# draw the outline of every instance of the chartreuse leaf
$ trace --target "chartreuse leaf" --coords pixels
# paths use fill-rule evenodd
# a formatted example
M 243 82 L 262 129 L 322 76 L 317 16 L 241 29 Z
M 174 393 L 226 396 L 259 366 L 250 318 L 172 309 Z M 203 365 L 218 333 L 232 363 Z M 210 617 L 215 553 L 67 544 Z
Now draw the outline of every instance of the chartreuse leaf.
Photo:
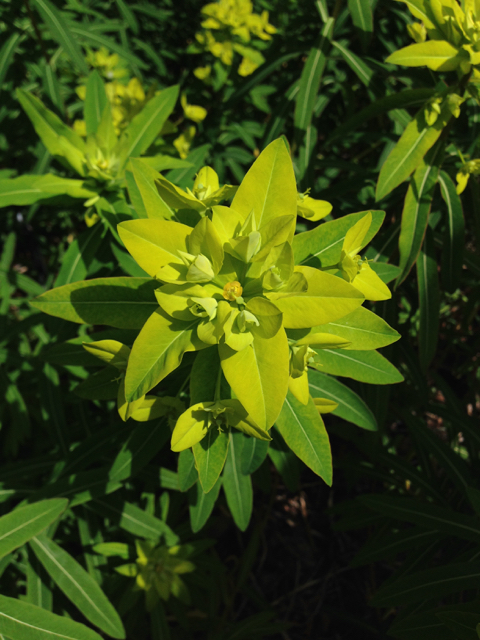
M 65 616 L 59 616 L 41 608 L 20 600 L 0 595 L 0 634 L 13 640 L 101 640 L 101 636 L 84 625 L 78 623 Z
M 158 307 L 153 292 L 159 283 L 149 278 L 112 277 L 77 282 L 50 290 L 32 301 L 31 305 L 46 313 L 72 322 L 92 324 L 104 324 L 123 329 L 140 329 L 152 313 Z
M 212 489 L 209 493 L 204 493 L 199 482 L 189 489 L 188 494 L 190 521 L 193 534 L 202 529 L 205 524 L 208 520 L 217 500 L 222 483 L 222 477 L 220 477 Z
M 441 190 L 442 196 L 446 205 L 447 223 L 445 230 L 444 240 L 442 254 L 442 262 L 441 277 L 444 288 L 450 293 L 453 293 L 459 286 L 463 263 L 464 251 L 465 224 L 461 200 L 456 191 L 455 185 L 448 174 L 441 170 L 438 180 Z
M 268 145 L 260 155 L 249 170 L 237 191 L 231 205 L 233 210 L 240 213 L 245 220 L 253 209 L 257 226 L 259 228 L 275 218 L 281 216 L 296 216 L 297 208 L 297 191 L 292 162 L 286 147 L 282 139 L 278 139 Z
M 151 99 L 133 119 L 125 130 L 119 143 L 121 150 L 120 162 L 124 165 L 130 157 L 137 157 L 142 155 L 154 141 L 164 125 L 168 117 L 172 112 L 178 97 L 179 87 L 176 85 L 161 91 Z
M 374 415 L 364 401 L 353 391 L 346 386 L 335 379 L 318 371 L 309 370 L 308 375 L 309 388 L 312 398 L 326 398 L 332 400 L 338 404 L 338 407 L 333 410 L 332 413 L 367 430 L 373 431 L 377 430 L 377 423 Z
M 87 75 L 89 70 L 81 50 L 76 39 L 72 34 L 69 29 L 61 14 L 55 6 L 47 0 L 34 0 L 38 10 L 48 27 L 50 34 L 65 51 L 71 61 L 78 69 L 81 73 Z
M 327 273 L 308 267 L 297 267 L 298 271 L 304 275 L 308 283 L 308 288 L 306 292 L 280 293 L 267 294 L 268 296 L 280 310 L 283 314 L 283 323 L 286 328 L 300 329 L 330 322 L 349 314 L 362 304 L 364 297 L 360 291 L 342 279 Z
M 187 252 L 186 238 L 192 233 L 192 228 L 176 222 L 164 220 L 143 219 L 122 222 L 118 226 L 118 232 L 126 248 L 143 270 L 153 277 L 158 273 L 161 267 L 171 263 L 180 265 L 184 264 L 177 250 Z
M 428 126 L 425 121 L 423 109 L 422 108 L 408 125 L 396 145 L 387 158 L 380 172 L 376 189 L 376 197 L 377 201 L 381 200 L 396 187 L 406 180 L 420 165 L 425 155 L 433 146 L 439 137 L 450 116 L 449 112 L 439 117 L 433 126 Z M 425 174 L 416 183 L 417 188 L 421 185 Z M 434 158 L 430 158 L 430 162 L 426 162 L 424 169 L 431 165 Z
M 56 584 L 84 615 L 89 621 L 114 638 L 125 638 L 125 632 L 120 617 L 97 583 L 76 560 L 54 542 L 45 536 L 41 536 L 31 539 L 30 544 L 37 557 Z
M 406 196 L 402 213 L 401 226 L 399 241 L 400 258 L 399 265 L 401 272 L 396 281 L 396 287 L 405 279 L 416 260 L 422 245 L 428 222 L 430 210 L 442 156 L 443 147 L 440 142 L 427 155 L 414 174 Z
M 364 48 L 368 45 L 373 33 L 373 17 L 372 8 L 369 0 L 348 0 L 348 6 L 353 24 L 359 33 L 360 39 Z
M 212 490 L 222 471 L 226 460 L 229 441 L 228 432 L 210 428 L 204 438 L 198 443 L 193 446 L 193 451 L 195 459 L 195 464 L 203 491 L 207 493 Z
M 68 504 L 68 500 L 61 498 L 56 499 L 45 500 L 24 506 L 16 509 L 5 515 L 0 518 L 0 557 L 4 557 L 12 551 L 26 543 L 30 539 L 44 530 L 64 512 Z
M 305 406 L 297 400 L 289 390 L 281 412 L 276 422 L 276 426 L 286 443 L 295 454 L 330 486 L 332 482 L 332 463 L 329 439 L 323 422 L 311 397 Z
M 402 382 L 404 378 L 401 374 L 389 361 L 376 351 L 351 351 L 324 349 L 317 349 L 317 355 L 316 362 L 310 365 L 325 373 L 351 378 L 362 382 L 366 382 L 372 384 L 391 384 Z
M 86 85 L 86 93 L 84 107 L 84 115 L 87 135 L 96 133 L 102 118 L 103 111 L 108 104 L 108 100 L 103 82 L 98 72 L 94 69 L 88 78 Z
M 351 350 L 372 350 L 381 348 L 393 343 L 400 339 L 400 334 L 386 323 L 383 319 L 364 307 L 360 306 L 352 312 L 332 322 L 314 327 L 308 333 L 322 333 L 329 334 L 343 338 L 350 343 L 346 346 L 342 346 L 342 349 Z M 305 334 L 307 330 L 289 330 L 288 335 L 295 339 Z
M 253 505 L 253 494 L 251 480 L 250 476 L 244 475 L 241 470 L 242 450 L 244 442 L 244 437 L 242 433 L 231 430 L 228 436 L 229 442 L 227 457 L 223 474 L 223 486 L 228 506 L 232 515 L 236 525 L 241 531 L 245 531 L 248 526 L 251 517 Z
M 436 39 L 410 45 L 392 53 L 386 60 L 386 62 L 410 67 L 426 66 L 435 71 L 451 71 L 456 69 L 463 60 L 468 60 L 468 53 L 454 46 L 446 41 Z
M 135 182 L 148 218 L 164 220 L 169 220 L 173 218 L 173 213 L 169 206 L 165 203 L 159 194 L 155 181 L 160 175 L 146 163 L 140 159 L 133 158 L 129 161 L 132 169 Z
M 419 329 L 419 357 L 420 365 L 423 371 L 427 370 L 435 354 L 438 341 L 440 305 L 440 295 L 437 263 L 432 229 L 427 228 L 424 243 L 417 260 L 417 281 L 418 285 L 420 318 Z
M 287 339 L 284 329 L 280 328 L 274 337 L 267 339 L 262 339 L 259 335 L 255 335 L 253 343 L 240 351 L 235 351 L 223 343 L 219 343 L 219 351 L 222 369 L 227 381 L 253 421 L 262 429 L 267 429 L 272 426 L 280 411 L 287 392 L 289 373 L 289 352 Z
M 145 394 L 162 380 L 172 371 L 179 366 L 185 352 L 205 348 L 206 344 L 200 342 L 196 335 L 196 327 L 199 319 L 194 316 L 191 322 L 175 320 L 165 314 L 159 307 L 155 312 L 148 318 L 132 347 L 125 379 L 125 392 L 127 400 L 131 402 L 138 399 Z
M 55 156 L 63 157 L 79 175 L 85 176 L 85 170 L 84 166 L 85 160 L 84 152 L 85 148 L 85 144 L 81 137 L 59 119 L 54 113 L 50 111 L 36 98 L 32 95 L 17 88 L 16 95 L 24 110 L 34 126 L 35 130 L 50 153 Z
M 307 265 L 313 267 L 325 267 L 335 265 L 339 262 L 345 237 L 348 230 L 368 213 L 372 214 L 372 223 L 362 243 L 362 248 L 368 244 L 381 227 L 386 213 L 382 211 L 365 211 L 344 216 L 336 220 L 320 224 L 312 230 L 295 235 L 292 244 L 294 253 L 295 265 Z
M 52 174 L 45 174 L 40 176 L 36 175 L 23 175 L 15 178 L 0 180 L 0 207 L 4 207 L 12 205 L 21 206 L 32 204 L 41 200 L 52 198 L 59 195 L 66 195 L 75 198 L 82 198 L 87 199 L 96 196 L 97 193 L 87 188 L 85 183 L 81 180 L 63 178 Z
M 456 592 L 477 588 L 480 575 L 480 562 L 467 562 L 465 563 L 451 563 L 447 565 L 413 573 L 402 577 L 380 588 L 373 597 L 371 601 L 373 606 L 399 606 L 433 598 L 439 599 Z

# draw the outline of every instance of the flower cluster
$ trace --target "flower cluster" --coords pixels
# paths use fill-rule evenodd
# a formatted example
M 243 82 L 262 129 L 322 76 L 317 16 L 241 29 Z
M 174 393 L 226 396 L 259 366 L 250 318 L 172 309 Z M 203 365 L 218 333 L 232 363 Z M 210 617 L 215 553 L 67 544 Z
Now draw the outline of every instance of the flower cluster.
M 206 5 L 202 9 L 202 14 L 206 17 L 201 24 L 204 30 L 196 34 L 196 39 L 201 51 L 206 50 L 228 67 L 232 66 L 235 53 L 241 54 L 242 59 L 238 68 L 239 75 L 247 76 L 254 72 L 265 60 L 259 50 L 248 45 L 254 37 L 267 42 L 277 30 L 268 22 L 269 18 L 268 12 L 264 11 L 260 15 L 253 12 L 253 6 L 251 0 L 220 0 Z M 197 68 L 194 73 L 200 79 L 208 81 L 211 71 L 211 66 Z

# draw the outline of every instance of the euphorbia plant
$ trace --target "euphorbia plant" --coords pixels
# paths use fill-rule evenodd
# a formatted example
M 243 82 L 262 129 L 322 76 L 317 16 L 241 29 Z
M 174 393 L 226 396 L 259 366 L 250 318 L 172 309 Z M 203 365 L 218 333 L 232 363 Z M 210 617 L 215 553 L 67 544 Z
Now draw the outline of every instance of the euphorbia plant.
M 319 411 L 332 409 L 332 402 L 310 397 L 308 376 L 309 366 L 329 372 L 328 360 L 321 353 L 342 350 L 359 353 L 389 344 L 400 337 L 384 321 L 361 305 L 366 300 L 383 300 L 390 297 L 389 290 L 359 252 L 378 230 L 384 212 L 363 212 L 324 224 L 308 232 L 295 235 L 298 199 L 292 163 L 285 143 L 280 139 L 270 144 L 255 162 L 235 194 L 230 208 L 217 203 L 234 192 L 229 186 L 220 189 L 215 171 L 205 168 L 198 175 L 193 190 L 182 191 L 161 177 L 156 179 L 140 161 L 135 162 L 135 177 L 149 218 L 124 221 L 117 226 L 121 240 L 148 278 L 106 278 L 70 284 L 45 293 L 33 304 L 43 311 L 72 321 L 139 330 L 130 350 L 121 340 L 90 341 L 85 348 L 126 373 L 112 376 L 121 385 L 119 409 L 123 418 L 147 419 L 153 406 L 151 418 L 178 410 L 171 399 L 162 398 L 163 381 L 179 367 L 186 352 L 196 352 L 190 376 L 190 407 L 173 422 L 172 449 L 177 452 L 192 448 L 203 491 L 208 492 L 215 486 L 227 459 L 227 466 L 234 464 L 239 432 L 264 444 L 261 449 L 266 454 L 274 423 L 291 449 L 327 482 L 331 483 L 331 460 L 328 439 Z M 377 353 L 387 375 L 384 383 L 402 380 L 400 374 Z M 344 357 L 347 377 L 349 356 Z M 157 396 L 145 396 L 154 389 Z
M 127 166 L 131 158 L 144 156 L 161 131 L 174 108 L 178 95 L 178 86 L 173 86 L 158 92 L 144 104 L 118 136 L 111 105 L 108 99 L 104 84 L 97 71 L 93 71 L 87 80 L 85 92 L 84 115 L 86 139 L 60 120 L 56 114 L 46 108 L 38 98 L 22 90 L 17 90 L 18 99 L 48 151 L 64 167 L 79 178 L 71 179 L 52 174 L 38 175 L 25 175 L 0 181 L 0 207 L 29 204 L 63 196 L 81 199 L 88 208 L 85 221 L 91 226 L 105 213 L 125 213 L 128 209 L 125 194 Z M 155 155 L 144 158 L 154 170 L 162 170 L 186 166 L 183 160 L 165 155 Z

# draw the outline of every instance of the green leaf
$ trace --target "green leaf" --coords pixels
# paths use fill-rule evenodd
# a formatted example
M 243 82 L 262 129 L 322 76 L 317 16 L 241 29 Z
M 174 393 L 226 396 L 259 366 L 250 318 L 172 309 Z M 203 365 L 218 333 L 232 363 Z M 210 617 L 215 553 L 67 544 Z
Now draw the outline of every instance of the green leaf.
M 371 4 L 368 0 L 348 0 L 348 6 L 353 24 L 359 33 L 363 48 L 365 49 L 369 43 L 373 34 L 373 14 Z
M 75 198 L 82 198 L 87 199 L 97 195 L 96 191 L 92 191 L 86 187 L 86 183 L 81 180 L 63 178 L 52 174 L 45 174 L 41 176 L 33 175 L 25 175 L 0 181 L 0 207 L 29 205 L 39 201 L 49 199 L 61 195 L 66 195 Z
M 173 219 L 173 213 L 169 206 L 165 203 L 159 194 L 155 181 L 159 174 L 142 160 L 132 158 L 130 162 L 132 169 L 134 178 L 147 218 L 169 220 Z
M 416 260 L 422 245 L 427 226 L 435 187 L 443 154 L 443 145 L 439 144 L 429 152 L 422 163 L 415 172 L 407 193 L 402 213 L 401 228 L 399 240 L 400 260 L 399 265 L 401 272 L 396 281 L 396 287 L 405 279 Z
M 382 225 L 385 215 L 384 211 L 365 211 L 344 216 L 336 220 L 321 223 L 312 230 L 295 235 L 292 244 L 296 265 L 307 265 L 313 267 L 325 267 L 335 265 L 339 262 L 345 237 L 348 230 L 368 213 L 372 213 L 372 223 L 362 243 L 362 248 L 371 241 Z
M 250 521 L 253 505 L 253 494 L 251 480 L 250 476 L 244 475 L 241 471 L 242 450 L 244 441 L 243 433 L 231 431 L 228 436 L 229 440 L 229 445 L 225 467 L 223 474 L 223 486 L 228 507 L 238 528 L 242 531 L 246 530 Z
M 358 351 L 379 349 L 393 343 L 400 339 L 400 334 L 386 323 L 383 319 L 361 305 L 351 313 L 332 322 L 315 327 L 310 331 L 313 333 L 326 333 L 340 337 L 350 342 L 349 346 L 341 347 L 346 350 L 358 350 Z M 305 332 L 305 330 L 289 330 L 288 336 L 296 339 Z
M 424 640 L 430 637 L 436 640 L 458 640 L 457 636 L 444 625 L 436 615 L 437 611 L 429 611 L 418 614 L 410 615 L 405 618 L 396 619 L 389 630 L 389 635 L 404 640 Z
M 276 426 L 286 443 L 295 454 L 330 486 L 332 482 L 332 463 L 329 439 L 325 427 L 311 397 L 305 406 L 297 400 L 289 390 L 281 412 L 276 422 Z
M 214 507 L 219 494 L 222 483 L 222 477 L 220 477 L 215 485 L 209 493 L 204 493 L 198 481 L 188 492 L 189 510 L 191 527 L 194 534 L 200 531 L 206 523 Z
M 188 161 L 191 166 L 187 168 L 175 169 L 168 172 L 165 177 L 171 182 L 181 188 L 190 187 L 194 179 L 196 174 L 202 166 L 204 166 L 207 155 L 210 150 L 211 146 L 210 144 L 204 144 L 190 152 L 188 156 Z
M 233 210 L 241 214 L 245 220 L 253 209 L 258 229 L 278 216 L 296 216 L 297 210 L 297 196 L 296 183 L 291 158 L 282 139 L 278 139 L 270 144 L 260 155 L 249 170 L 237 191 L 231 205 Z
M 69 246 L 62 259 L 62 264 L 58 275 L 55 281 L 55 287 L 61 286 L 82 280 L 87 276 L 88 269 L 97 256 L 97 253 L 106 231 L 102 224 L 98 224 L 92 229 L 88 229 L 78 236 Z
M 16 47 L 19 42 L 22 39 L 23 35 L 20 31 L 16 31 L 6 40 L 0 50 L 0 91 L 4 84 L 4 81 L 15 52 Z
M 32 538 L 30 544 L 35 554 L 46 570 L 57 585 L 90 622 L 112 637 L 122 639 L 126 637 L 122 622 L 118 614 L 97 583 L 73 557 L 46 536 Z
M 40 533 L 61 516 L 68 504 L 68 500 L 64 499 L 53 499 L 34 503 L 20 507 L 1 517 L 0 520 L 0 557 L 4 557 L 15 549 L 21 546 Z
M 198 323 L 198 318 L 194 318 L 190 323 L 173 319 L 158 308 L 145 323 L 133 345 L 129 360 L 125 381 L 125 392 L 128 403 L 137 400 L 155 386 L 171 372 L 179 366 L 185 352 L 197 350 L 208 347 L 196 337 L 196 327 Z
M 107 37 L 91 28 L 91 23 L 88 27 L 84 27 L 80 24 L 69 20 L 69 26 L 71 33 L 77 36 L 79 41 L 83 41 L 98 48 L 105 47 L 110 51 L 116 53 L 122 58 L 142 69 L 149 69 L 148 65 L 140 58 L 134 54 L 127 48 L 120 45 L 113 39 Z
M 186 449 L 181 451 L 178 457 L 178 476 L 179 490 L 183 492 L 187 491 L 198 481 L 198 473 L 195 467 L 195 459 L 191 449 Z
M 440 295 L 437 262 L 432 229 L 427 228 L 425 241 L 417 260 L 417 275 L 420 318 L 418 339 L 419 343 L 419 360 L 422 370 L 426 372 L 436 352 L 439 333 Z
M 377 100 L 354 115 L 350 117 L 341 125 L 333 131 L 327 141 L 326 146 L 335 140 L 344 138 L 346 134 L 365 124 L 369 119 L 377 116 L 389 111 L 413 106 L 417 107 L 425 104 L 435 93 L 435 89 L 422 88 L 420 89 L 410 89 L 404 90 Z
M 458 611 L 437 612 L 437 617 L 450 629 L 454 632 L 456 637 L 459 640 L 474 640 L 478 636 L 476 630 L 480 622 L 480 613 L 478 610 L 474 612 L 462 611 Z
M 395 557 L 399 553 L 406 552 L 419 547 L 424 547 L 440 539 L 441 535 L 436 531 L 432 531 L 426 530 L 420 527 L 410 527 L 407 529 L 394 532 L 388 531 L 387 535 L 375 536 L 364 545 L 351 562 L 349 566 L 356 567 L 373 564 L 375 562 Z
M 426 158 L 423 169 L 420 165 L 425 155 L 433 146 L 440 136 L 441 132 L 451 116 L 449 112 L 440 116 L 433 126 L 428 126 L 425 121 L 423 109 L 422 108 L 408 125 L 396 145 L 387 158 L 382 167 L 379 176 L 376 189 L 376 200 L 378 201 L 382 199 L 403 182 L 418 168 L 419 175 L 414 178 L 416 188 L 421 190 L 418 199 L 422 197 L 423 190 L 422 185 L 425 176 L 425 170 L 429 174 L 440 147 L 436 147 L 437 151 L 427 160 Z
M 139 34 L 139 27 L 138 23 L 133 12 L 128 5 L 124 0 L 115 0 L 118 7 L 119 11 L 122 16 L 124 20 L 130 27 L 135 34 Z
M 379 277 L 385 284 L 387 284 L 398 277 L 401 272 L 400 268 L 394 265 L 385 262 L 379 261 L 377 262 L 368 262 L 369 266 Z
M 455 185 L 448 174 L 442 170 L 437 178 L 441 189 L 441 193 L 447 208 L 447 223 L 445 231 L 442 254 L 442 262 L 441 277 L 443 286 L 449 293 L 453 293 L 460 285 L 461 276 L 464 257 L 465 231 L 465 223 L 461 200 L 456 191 Z
M 264 339 L 256 335 L 252 344 L 240 351 L 235 351 L 223 343 L 219 343 L 219 351 L 223 373 L 228 382 L 253 421 L 262 429 L 268 429 L 272 426 L 280 412 L 288 388 L 289 356 L 288 344 L 285 332 L 282 327 L 271 339 Z
M 92 324 L 104 324 L 123 329 L 138 329 L 142 327 L 158 306 L 154 296 L 154 291 L 158 286 L 158 282 L 149 278 L 114 277 L 89 280 L 70 284 L 46 292 L 31 302 L 32 306 L 46 313 L 72 322 Z
M 294 125 L 297 130 L 305 132 L 312 119 L 316 99 L 325 67 L 334 25 L 335 22 L 333 18 L 328 18 L 324 25 L 318 40 L 310 52 L 301 74 L 299 89 L 296 99 L 294 118 Z
M 477 589 L 480 576 L 480 563 L 476 562 L 452 563 L 447 565 L 413 573 L 402 577 L 379 589 L 371 600 L 372 606 L 399 606 L 433 598 L 441 598 L 456 592 L 462 592 L 469 589 Z
M 333 378 L 317 371 L 309 370 L 308 375 L 310 393 L 313 398 L 326 398 L 338 403 L 338 407 L 334 409 L 332 413 L 367 430 L 374 431 L 378 428 L 376 420 L 374 415 L 365 402 L 354 392 L 346 386 Z
M 468 54 L 446 41 L 436 39 L 410 45 L 392 53 L 386 60 L 386 62 L 410 67 L 426 66 L 435 71 L 451 71 L 456 69 L 462 60 L 468 60 Z
M 14 640 L 101 640 L 100 636 L 91 629 L 64 616 L 58 616 L 44 609 L 20 600 L 0 595 L 0 633 Z
M 53 4 L 47 0 L 34 0 L 36 6 L 42 18 L 48 27 L 51 35 L 63 49 L 72 62 L 82 74 L 87 75 L 89 70 L 81 50 L 77 43 L 76 39 L 72 34 L 69 29 L 61 14 Z
M 332 46 L 339 51 L 341 55 L 363 84 L 368 87 L 370 86 L 374 73 L 367 63 L 341 44 L 336 41 L 332 42 Z M 349 3 L 357 4 L 363 2 L 367 5 L 370 11 L 369 0 L 349 0 Z
M 98 72 L 94 69 L 89 76 L 86 85 L 86 94 L 84 106 L 84 115 L 87 135 L 96 133 L 102 118 L 103 111 L 108 104 L 108 100 L 103 82 Z
M 261 466 L 267 455 L 269 448 L 269 441 L 261 440 L 254 437 L 245 437 L 242 450 L 241 465 L 241 470 L 244 475 L 249 475 L 253 473 Z
M 129 158 L 141 156 L 153 142 L 163 127 L 168 117 L 172 112 L 178 97 L 179 87 L 176 85 L 161 91 L 150 100 L 146 104 L 143 108 L 132 120 L 125 130 L 119 143 L 123 149 L 120 160 L 123 167 Z
M 193 451 L 195 459 L 195 465 L 202 488 L 205 493 L 211 491 L 219 478 L 224 466 L 227 455 L 229 440 L 228 434 L 214 429 L 209 429 L 205 437 L 198 443 L 193 446 Z
M 135 536 L 144 538 L 148 540 L 155 540 L 164 536 L 168 545 L 172 546 L 178 543 L 179 538 L 166 523 L 144 511 L 133 504 L 126 502 L 115 497 L 109 497 L 95 500 L 88 504 L 86 508 L 93 510 L 103 518 L 107 517 L 116 525 Z
M 55 156 L 63 157 L 80 176 L 85 176 L 85 170 L 84 166 L 85 160 L 84 152 L 85 148 L 85 144 L 81 137 L 59 119 L 54 113 L 50 111 L 36 98 L 32 95 L 17 88 L 16 94 L 18 99 L 27 115 L 30 119 L 37 133 L 49 152 Z
M 287 445 L 277 429 L 271 429 L 272 441 L 268 449 L 268 455 L 276 469 L 286 486 L 290 491 L 295 492 L 299 490 L 300 482 L 300 464 L 298 459 Z
M 381 513 L 386 517 L 398 519 L 416 524 L 430 530 L 436 530 L 441 533 L 451 536 L 455 536 L 463 540 L 470 540 L 478 543 L 480 536 L 480 526 L 477 518 L 465 515 L 446 508 L 408 498 L 391 496 L 363 496 L 359 499 L 365 506 Z
M 386 359 L 376 351 L 354 351 L 323 349 L 318 349 L 316 362 L 312 365 L 320 371 L 329 374 L 352 378 L 352 379 L 373 384 L 391 384 L 402 382 L 404 378 L 398 370 Z

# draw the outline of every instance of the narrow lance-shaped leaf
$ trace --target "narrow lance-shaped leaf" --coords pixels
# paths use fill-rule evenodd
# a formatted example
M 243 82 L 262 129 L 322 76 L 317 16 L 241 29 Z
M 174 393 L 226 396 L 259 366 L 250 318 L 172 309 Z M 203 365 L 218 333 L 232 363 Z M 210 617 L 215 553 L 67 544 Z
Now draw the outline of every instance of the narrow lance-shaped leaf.
M 399 371 L 389 361 L 376 351 L 349 351 L 341 349 L 334 350 L 328 349 L 318 349 L 316 361 L 310 365 L 325 373 L 347 377 L 363 382 L 374 384 L 392 384 L 404 381 L 403 377 Z
M 76 198 L 88 199 L 97 195 L 97 193 L 87 188 L 86 183 L 81 180 L 63 178 L 52 174 L 45 174 L 40 176 L 34 175 L 24 175 L 14 178 L 0 180 L 0 208 L 13 205 L 18 206 L 22 206 L 32 204 L 42 200 L 47 200 L 56 196 L 64 195 Z
M 435 71 L 451 71 L 456 69 L 462 61 L 468 61 L 468 56 L 467 52 L 455 47 L 447 41 L 435 39 L 413 44 L 394 52 L 387 58 L 386 62 L 412 67 L 426 66 Z
M 367 405 L 356 393 L 334 378 L 326 375 L 317 371 L 310 370 L 308 374 L 310 394 L 314 398 L 326 398 L 338 403 L 338 407 L 331 413 L 368 430 L 375 431 L 377 428 L 377 423 L 374 415 Z
M 155 139 L 173 110 L 178 96 L 179 89 L 176 85 L 163 90 L 150 100 L 147 103 L 143 109 L 134 117 L 124 133 L 120 141 L 120 145 L 122 150 L 121 157 L 121 161 L 124 165 L 129 158 L 141 156 L 145 152 Z
M 220 477 L 215 485 L 209 493 L 204 493 L 199 482 L 189 489 L 188 494 L 190 521 L 193 534 L 201 530 L 208 520 L 211 513 L 214 507 L 219 494 L 222 483 L 222 477 Z
M 19 31 L 13 33 L 5 42 L 0 51 L 0 91 L 3 86 L 5 78 L 14 55 L 17 44 L 18 44 L 23 36 L 23 34 Z
M 297 400 L 290 391 L 289 391 L 281 412 L 277 420 L 276 425 L 286 443 L 295 454 L 330 486 L 332 482 L 332 463 L 329 439 L 322 420 L 311 397 L 305 406 Z
M 32 306 L 48 314 L 74 322 L 92 324 L 104 324 L 123 329 L 140 329 L 158 305 L 154 297 L 154 292 L 159 283 L 149 278 L 141 278 L 115 277 L 113 278 L 103 278 L 77 282 L 53 289 L 40 296 L 31 302 Z
M 327 59 L 327 55 L 330 48 L 330 42 L 333 31 L 334 23 L 334 18 L 328 18 L 323 28 L 318 41 L 310 52 L 302 72 L 296 103 L 294 115 L 294 126 L 301 132 L 305 132 L 312 119 L 313 111 Z
M 84 106 L 84 113 L 87 135 L 96 133 L 96 132 L 101 121 L 104 108 L 108 105 L 108 100 L 103 82 L 98 72 L 95 69 L 90 75 L 87 81 L 86 88 L 86 94 Z
M 435 354 L 437 348 L 439 327 L 440 299 L 437 264 L 433 236 L 433 232 L 427 228 L 424 244 L 417 260 L 417 274 L 420 316 L 419 339 L 419 359 L 423 372 L 427 370 Z
M 414 174 L 406 196 L 402 213 L 401 228 L 399 240 L 400 261 L 399 266 L 402 270 L 396 281 L 396 287 L 405 279 L 416 260 L 422 245 L 427 226 L 435 187 L 441 162 L 443 158 L 443 144 L 439 143 L 427 155 Z
M 433 146 L 440 136 L 441 132 L 451 116 L 444 106 L 441 114 L 433 126 L 428 126 L 426 122 L 423 109 L 420 110 L 404 131 L 400 139 L 384 163 L 379 175 L 376 191 L 376 201 L 381 200 L 396 187 L 406 180 L 417 168 L 422 169 L 420 165 L 425 155 Z M 427 167 L 432 164 L 439 150 L 437 146 L 437 151 L 425 161 L 424 166 Z
M 223 486 L 228 506 L 236 524 L 241 531 L 245 531 L 248 526 L 251 516 L 253 505 L 253 494 L 251 480 L 250 476 L 244 475 L 241 471 L 242 447 L 243 447 L 244 437 L 242 433 L 232 430 L 229 434 L 229 447 L 223 475 Z
M 27 505 L 16 509 L 5 515 L 0 518 L 0 557 L 3 557 L 15 549 L 21 546 L 33 537 L 39 534 L 60 516 L 65 510 L 69 501 L 63 498 L 58 499 L 46 500 Z
M 207 493 L 212 490 L 220 475 L 223 469 L 227 455 L 229 440 L 228 434 L 217 429 L 210 428 L 203 440 L 193 446 L 193 451 L 195 459 L 195 465 L 198 471 L 198 475 L 203 491 Z
M 125 633 L 121 619 L 97 583 L 74 558 L 54 542 L 45 536 L 33 538 L 30 543 L 35 554 L 53 580 L 65 594 L 85 616 L 91 622 L 114 638 L 125 638 Z
M 447 223 L 445 230 L 444 240 L 442 254 L 442 262 L 441 277 L 443 286 L 450 293 L 452 293 L 459 287 L 463 263 L 464 249 L 465 221 L 463 213 L 461 200 L 456 191 L 455 185 L 448 174 L 441 170 L 438 180 L 441 189 L 441 193 L 446 205 Z
M 101 636 L 86 626 L 78 623 L 67 617 L 54 614 L 42 608 L 20 600 L 0 595 L 0 634 L 13 640 L 101 640 Z
M 348 0 L 348 6 L 353 23 L 359 34 L 362 45 L 365 50 L 368 45 L 373 33 L 373 16 L 371 4 L 368 0 Z
M 66 52 L 72 62 L 82 74 L 87 75 L 89 71 L 83 55 L 75 37 L 74 37 L 58 9 L 48 0 L 34 0 L 36 6 L 38 10 L 49 29 L 50 34 Z

